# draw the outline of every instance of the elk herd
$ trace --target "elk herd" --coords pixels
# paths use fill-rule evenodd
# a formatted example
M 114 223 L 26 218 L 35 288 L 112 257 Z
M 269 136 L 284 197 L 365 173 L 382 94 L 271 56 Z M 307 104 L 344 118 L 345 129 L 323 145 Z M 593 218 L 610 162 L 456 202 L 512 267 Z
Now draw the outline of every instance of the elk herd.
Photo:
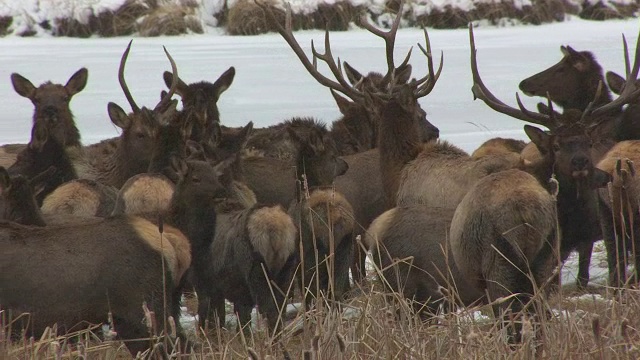
M 593 243 L 605 239 L 612 287 L 620 288 L 638 283 L 640 266 L 640 178 L 635 177 L 634 163 L 640 160 L 639 45 L 632 65 L 625 44 L 626 76 L 604 72 L 591 53 L 563 46 L 561 62 L 519 83 L 523 94 L 545 98 L 536 111 L 526 109 L 517 97 L 517 109 L 494 96 L 480 77 L 473 28 L 469 28 L 473 96 L 496 111 L 528 123 L 523 127 L 531 142 L 497 138 L 489 140 L 471 155 L 440 138 L 438 128 L 428 121 L 419 101 L 434 89 L 443 67 L 443 55 L 436 70 L 427 31 L 419 48 L 427 63 L 428 74 L 414 77 L 409 54 L 396 66 L 393 55 L 400 14 L 386 32 L 361 19 L 360 25 L 386 42 L 387 73 L 362 73 L 334 56 L 327 31 L 322 53 L 313 46 L 310 59 L 292 33 L 290 8 L 282 25 L 268 7 L 263 8 L 278 27 L 279 32 L 314 79 L 330 89 L 342 116 L 329 126 L 309 117 L 295 117 L 267 128 L 225 126 L 215 103 L 232 84 L 236 70 L 232 66 L 213 83 L 202 81 L 188 84 L 178 75 L 178 67 L 165 48 L 172 71 L 162 74 L 168 88 L 153 107 L 138 106 L 127 86 L 124 73 L 131 42 L 121 57 L 118 78 L 131 110 L 109 101 L 107 109 L 111 122 L 122 130 L 119 137 L 83 146 L 69 103 L 87 84 L 88 69 L 80 69 L 63 85 L 47 82 L 37 87 L 19 73 L 10 76 L 15 91 L 34 104 L 33 126 L 29 144 L 3 146 L 0 171 L 0 309 L 11 314 L 15 336 L 36 336 L 53 323 L 66 332 L 88 323 L 110 323 L 132 353 L 148 349 L 150 331 L 142 304 L 148 307 L 161 334 L 172 317 L 180 337 L 180 302 L 184 291 L 196 290 L 200 327 L 209 323 L 224 326 L 226 300 L 244 327 L 256 305 L 275 339 L 282 331 L 284 305 L 297 296 L 310 308 L 319 300 L 335 304 L 349 297 L 351 288 L 366 281 L 365 258 L 369 255 L 385 288 L 408 299 L 421 316 L 475 304 L 491 303 L 497 316 L 527 313 L 540 317 L 531 302 L 559 289 L 559 267 L 575 249 L 579 254 L 578 287 L 587 287 Z M 516 343 L 521 335 L 517 324 L 511 327 L 509 338 Z M 630 258 L 635 258 L 635 273 L 628 279 L 626 272 Z M 326 76 L 317 69 L 317 61 L 324 62 L 332 76 Z

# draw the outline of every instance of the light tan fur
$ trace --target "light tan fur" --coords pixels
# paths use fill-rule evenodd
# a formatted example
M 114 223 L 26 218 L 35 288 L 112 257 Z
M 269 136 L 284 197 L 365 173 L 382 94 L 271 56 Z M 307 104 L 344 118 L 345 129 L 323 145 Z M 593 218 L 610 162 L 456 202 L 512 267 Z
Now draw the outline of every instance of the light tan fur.
M 640 140 L 621 141 L 613 147 L 596 166 L 598 168 L 606 172 L 612 176 L 611 189 L 611 194 L 607 188 L 599 189 L 599 196 L 604 202 L 611 209 L 617 224 L 622 224 L 622 213 L 626 217 L 626 212 L 622 210 L 626 205 L 627 201 L 620 201 L 628 196 L 631 213 L 638 213 L 638 201 L 640 198 L 640 177 L 631 177 L 629 167 L 627 160 L 633 162 L 636 171 L 640 170 Z M 624 180 L 616 170 L 616 162 L 621 159 L 621 170 L 627 173 L 628 177 Z
M 247 226 L 248 233 L 253 246 L 263 257 L 267 266 L 272 273 L 277 274 L 285 264 L 287 260 L 296 249 L 296 242 L 297 230 L 291 218 L 283 209 L 280 205 L 270 207 L 264 207 L 256 210 L 250 215 Z
M 255 194 L 247 185 L 243 183 L 238 181 L 234 181 L 232 185 L 232 190 L 236 201 L 237 201 L 245 208 L 250 208 L 257 203 L 257 199 Z
M 2 147 L 0 147 L 0 166 L 7 168 L 14 164 L 16 160 L 18 154 L 14 153 L 9 153 Z
M 396 207 L 386 211 L 376 218 L 371 224 L 367 230 L 364 239 L 364 244 L 369 251 L 373 251 L 377 246 L 379 242 L 384 236 L 387 230 L 393 221 L 397 214 L 399 208 Z
M 67 214 L 77 216 L 95 216 L 100 205 L 100 195 L 91 188 L 80 182 L 71 181 L 61 185 L 45 198 L 41 207 L 42 214 Z
M 522 160 L 528 163 L 536 163 L 542 160 L 542 156 L 537 147 L 534 143 L 531 142 L 524 148 L 520 154 L 520 156 Z
M 497 273 L 496 264 L 504 261 L 493 246 L 497 245 L 495 236 L 501 236 L 530 264 L 550 236 L 555 235 L 556 217 L 555 203 L 550 195 L 532 175 L 520 170 L 513 169 L 490 175 L 479 181 L 465 197 L 456 210 L 450 227 L 450 243 L 456 264 L 464 275 L 481 290 L 485 288 L 487 280 L 501 280 L 494 276 L 507 278 L 508 274 Z
M 310 213 L 307 219 L 317 238 L 321 239 L 328 242 L 332 235 L 336 241 L 334 247 L 337 247 L 342 239 L 348 234 L 354 232 L 354 212 L 350 203 L 346 200 L 342 194 L 333 190 L 318 189 L 312 192 L 306 202 L 306 206 Z M 330 249 L 330 244 L 326 242 L 325 247 Z
M 167 178 L 161 175 L 145 174 L 136 175 L 127 180 L 119 192 L 114 213 L 123 212 L 127 214 L 163 213 L 168 209 L 174 192 L 175 185 Z
M 129 222 L 132 227 L 138 234 L 145 241 L 154 249 L 163 255 L 171 272 L 175 284 L 179 283 L 182 277 L 191 264 L 191 253 L 190 244 L 187 238 L 178 230 L 168 225 L 164 225 L 162 237 L 159 232 L 158 226 L 140 217 L 130 217 Z
M 516 167 L 520 161 L 519 156 L 510 154 L 504 155 L 487 156 L 477 159 L 473 159 L 462 150 L 444 141 L 437 141 L 424 144 L 422 150 L 416 158 L 403 167 L 400 176 L 400 185 L 397 198 L 397 206 L 412 205 L 421 205 L 441 207 L 455 209 L 470 188 L 480 179 L 489 174 Z
M 471 155 L 472 159 L 477 159 L 486 156 L 499 155 L 520 154 L 515 152 L 513 147 L 509 147 L 511 146 L 506 142 L 513 141 L 513 139 L 493 138 L 486 141 L 474 151 Z

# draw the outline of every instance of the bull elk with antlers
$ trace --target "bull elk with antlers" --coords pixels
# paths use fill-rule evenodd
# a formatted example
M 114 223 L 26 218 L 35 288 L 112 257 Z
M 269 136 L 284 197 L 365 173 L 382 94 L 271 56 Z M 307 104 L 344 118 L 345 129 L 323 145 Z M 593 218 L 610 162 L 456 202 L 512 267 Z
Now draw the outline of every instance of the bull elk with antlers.
M 605 186 L 609 179 L 608 174 L 596 168 L 592 159 L 593 141 L 589 135 L 589 124 L 592 124 L 590 116 L 594 116 L 617 105 L 617 100 L 593 109 L 593 104 L 583 111 L 570 110 L 560 115 L 552 111 L 547 114 L 533 112 L 525 109 L 517 96 L 519 109 L 508 106 L 492 94 L 482 81 L 478 69 L 472 27 L 470 27 L 470 38 L 472 51 L 471 62 L 474 84 L 472 89 L 475 98 L 479 98 L 496 111 L 527 122 L 544 126 L 550 129 L 550 134 L 529 125 L 525 126 L 525 132 L 540 151 L 542 158 L 537 161 L 547 164 L 544 176 L 537 175 L 538 179 L 550 178 L 553 174 L 559 183 L 559 191 L 557 197 L 557 214 L 561 234 L 560 259 L 565 262 L 572 250 L 578 249 L 580 257 L 579 263 L 578 286 L 585 287 L 589 279 L 589 264 L 594 241 L 599 238 L 600 230 L 598 226 L 597 194 L 595 189 Z M 550 100 L 548 107 L 553 109 Z

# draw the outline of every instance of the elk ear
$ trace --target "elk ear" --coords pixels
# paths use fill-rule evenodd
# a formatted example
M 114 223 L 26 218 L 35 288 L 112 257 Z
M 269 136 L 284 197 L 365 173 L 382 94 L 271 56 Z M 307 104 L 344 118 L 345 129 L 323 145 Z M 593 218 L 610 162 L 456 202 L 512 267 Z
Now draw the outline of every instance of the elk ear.
M 173 171 L 176 175 L 178 179 L 178 182 L 183 180 L 186 176 L 189 170 L 189 168 L 187 162 L 183 159 L 177 156 L 172 156 L 170 161 L 171 165 L 171 171 Z
M 345 115 L 352 106 L 353 103 L 347 99 L 341 96 L 335 91 L 332 88 L 331 93 L 334 99 L 335 100 L 341 114 Z
M 590 67 L 591 61 L 586 56 L 567 45 L 566 49 L 568 58 L 570 62 L 574 68 L 581 72 L 585 72 L 589 70 L 591 66 Z
M 404 84 L 408 82 L 411 77 L 412 68 L 410 64 L 406 64 L 406 65 L 400 67 L 396 69 L 395 68 L 394 74 L 395 80 L 394 80 L 396 84 Z
M 218 100 L 221 94 L 227 90 L 233 82 L 235 75 L 235 68 L 232 66 L 223 73 L 213 84 L 214 92 L 215 99 Z
M 131 120 L 122 108 L 113 102 L 108 102 L 108 113 L 112 123 L 122 129 L 128 129 L 131 124 Z
M 347 76 L 347 78 L 352 85 L 356 84 L 363 79 L 363 75 L 356 70 L 356 69 L 351 66 L 345 61 L 344 64 L 343 62 L 345 72 Z
M 32 99 L 36 90 L 35 86 L 27 79 L 17 73 L 13 73 L 11 76 L 11 80 L 15 91 L 20 95 L 27 98 Z
M 610 174 L 609 173 L 598 168 L 594 168 L 593 173 L 591 186 L 594 190 L 595 189 L 606 187 L 609 182 L 611 182 L 612 178 Z
M 612 92 L 619 95 L 622 91 L 623 87 L 625 83 L 625 78 L 609 70 L 606 74 L 606 81 Z
M 165 98 L 168 93 L 166 90 L 161 90 L 160 99 L 161 99 Z
M 187 94 L 189 89 L 187 84 L 179 78 L 178 81 L 175 93 L 179 95 L 180 97 L 184 98 L 186 94 Z M 170 71 L 165 71 L 163 74 L 163 79 L 165 83 L 165 85 L 170 89 L 173 81 L 173 75 Z M 160 97 L 164 99 L 164 96 Z
M 192 133 L 193 127 L 193 122 L 191 121 L 184 121 L 182 126 L 181 127 L 181 133 L 182 139 L 184 139 L 186 140 L 190 138 Z
M 543 154 L 547 154 L 551 152 L 550 142 L 551 136 L 540 129 L 536 127 L 528 125 L 524 125 L 524 130 L 526 134 L 537 147 L 539 151 Z
M 223 186 L 229 186 L 233 181 L 232 165 L 237 160 L 236 158 L 237 154 L 231 156 L 220 162 L 215 165 L 213 169 L 215 175 Z
M 10 189 L 11 183 L 11 179 L 8 172 L 7 171 L 4 167 L 0 166 L 0 195 L 4 193 Z
M 253 129 L 253 122 L 251 121 L 241 129 L 237 136 L 238 141 L 242 143 L 242 147 L 240 148 L 244 148 L 244 147 L 248 141 L 248 140 Z
M 87 83 L 88 77 L 88 70 L 83 67 L 71 76 L 67 83 L 66 83 L 65 87 L 70 96 L 72 96 L 76 94 L 84 89 Z
M 205 154 L 204 149 L 202 145 L 196 141 L 192 140 L 187 140 L 185 147 L 186 152 L 186 156 L 188 160 L 196 160 L 207 161 Z
M 316 131 L 312 130 L 309 134 L 308 139 L 307 146 L 311 149 L 314 154 L 319 154 L 325 151 L 325 145 L 323 141 L 323 136 Z

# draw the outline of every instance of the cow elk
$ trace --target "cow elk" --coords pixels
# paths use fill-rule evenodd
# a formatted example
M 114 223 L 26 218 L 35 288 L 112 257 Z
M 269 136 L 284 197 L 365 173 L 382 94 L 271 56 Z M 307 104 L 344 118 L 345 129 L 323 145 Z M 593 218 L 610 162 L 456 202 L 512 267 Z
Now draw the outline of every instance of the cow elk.
M 114 329 L 133 355 L 150 347 L 149 335 L 164 329 L 170 315 L 179 325 L 180 306 L 173 303 L 176 286 L 191 263 L 189 241 L 178 230 L 165 225 L 162 232 L 153 224 L 140 218 L 117 217 L 119 218 L 76 221 L 47 226 L 31 226 L 10 221 L 0 224 L 0 243 L 3 249 L 0 262 L 0 305 L 15 315 L 13 329 L 26 331 L 27 336 L 39 337 L 47 326 L 56 325 L 64 333 L 78 329 L 80 322 L 107 323 L 111 318 Z M 0 187 L 3 197 L 29 196 L 6 204 L 12 213 L 39 214 L 32 189 L 22 176 L 12 177 L 0 167 Z M 153 325 L 142 322 L 145 317 L 144 304 L 149 308 Z M 19 316 L 27 312 L 31 316 Z
M 611 175 L 612 179 L 608 189 L 601 189 L 599 193 L 600 207 L 601 214 L 600 218 L 606 248 L 609 271 L 609 284 L 615 288 L 625 286 L 627 282 L 627 266 L 629 262 L 628 253 L 632 253 L 635 258 L 635 272 L 630 283 L 637 284 L 640 280 L 640 225 L 639 206 L 640 186 L 634 165 L 640 162 L 640 140 L 630 140 L 617 143 L 596 166 Z
M 468 278 L 463 276 L 456 265 L 448 242 L 450 225 L 454 209 L 439 208 L 416 205 L 406 207 L 397 207 L 385 212 L 374 220 L 368 230 L 365 239 L 365 245 L 371 253 L 371 258 L 376 265 L 383 284 L 413 302 L 415 311 L 435 314 L 442 308 L 446 311 L 455 310 L 455 305 L 469 306 L 483 302 L 484 293 L 469 285 Z
M 73 74 L 65 85 L 56 84 L 49 81 L 42 84 L 37 88 L 27 79 L 19 74 L 15 73 L 11 74 L 11 81 L 16 92 L 21 96 L 30 99 L 34 106 L 33 125 L 40 124 L 44 124 L 53 138 L 64 147 L 74 146 L 79 147 L 81 146 L 79 130 L 77 128 L 70 107 L 70 102 L 73 96 L 83 90 L 86 85 L 88 77 L 88 69 L 82 68 Z
M 474 82 L 472 89 L 475 98 L 479 98 L 496 111 L 527 122 L 545 126 L 551 130 L 549 134 L 535 127 L 526 125 L 524 130 L 543 156 L 535 163 L 545 163 L 547 167 L 537 166 L 538 170 L 529 170 L 534 173 L 543 171 L 535 176 L 539 179 L 549 178 L 553 173 L 559 184 L 559 191 L 557 197 L 557 213 L 561 236 L 560 257 L 563 263 L 572 251 L 577 249 L 579 253 L 579 262 L 578 287 L 585 287 L 589 279 L 589 267 L 593 243 L 599 238 L 597 194 L 595 189 L 605 186 L 609 179 L 608 174 L 596 168 L 592 159 L 593 141 L 588 134 L 591 115 L 597 111 L 605 111 L 613 102 L 604 105 L 594 110 L 591 105 L 583 112 L 571 109 L 556 117 L 553 111 L 549 114 L 536 113 L 525 109 L 517 96 L 519 109 L 510 107 L 494 96 L 484 84 L 478 71 L 475 44 L 472 27 L 470 27 L 471 65 Z M 551 100 L 548 105 L 552 109 Z
M 217 104 L 219 98 L 231 85 L 235 76 L 235 67 L 230 67 L 213 83 L 203 81 L 187 84 L 179 77 L 175 93 L 181 97 L 183 106 L 180 116 L 185 123 L 189 123 L 192 128 L 190 139 L 200 142 L 209 147 L 213 145 L 220 136 L 219 130 L 220 116 Z M 174 78 L 170 72 L 164 72 L 163 78 L 167 87 L 171 88 Z
M 249 322 L 252 309 L 257 305 L 260 313 L 267 316 L 270 331 L 277 333 L 282 324 L 280 318 L 280 308 L 284 303 L 295 264 L 295 240 L 296 230 L 292 220 L 279 205 L 273 207 L 258 205 L 248 209 L 233 199 L 232 176 L 229 166 L 234 159 L 225 160 L 213 167 L 208 162 L 198 161 L 185 162 L 175 159 L 172 166 L 179 178 L 171 205 L 169 220 L 188 236 L 192 248 L 194 281 L 199 300 L 198 309 L 200 324 L 204 329 L 207 320 L 215 314 L 221 326 L 224 325 L 225 313 L 224 299 L 233 303 L 242 327 Z

